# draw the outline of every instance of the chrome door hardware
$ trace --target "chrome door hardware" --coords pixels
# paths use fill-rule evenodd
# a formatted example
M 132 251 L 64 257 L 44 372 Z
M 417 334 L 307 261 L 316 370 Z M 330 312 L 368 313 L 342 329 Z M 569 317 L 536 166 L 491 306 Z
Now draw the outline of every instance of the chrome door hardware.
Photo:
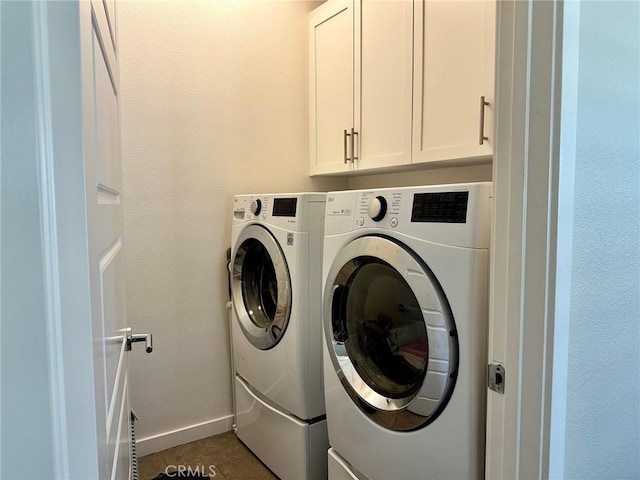
M 491 105 L 485 100 L 485 96 L 480 96 L 480 121 L 479 144 L 483 146 L 484 141 L 488 140 L 488 137 L 484 135 L 485 113 L 485 107 Z
M 350 133 L 349 134 L 347 129 L 345 129 L 344 132 L 344 164 L 346 164 L 350 161 L 352 161 L 352 160 L 348 155 L 348 149 L 349 139 L 351 138 L 351 134 Z M 353 149 L 353 145 L 351 145 L 352 147 Z
M 349 162 L 355 162 L 358 158 L 355 153 L 356 141 L 356 137 L 358 134 L 353 127 L 350 130 L 344 129 L 343 135 L 344 143 L 344 164 L 347 164 Z M 349 156 L 349 146 L 351 151 L 351 156 Z
M 505 370 L 503 366 L 498 364 L 488 364 L 488 388 L 500 394 L 504 394 L 505 376 Z
M 354 130 L 354 128 L 351 128 L 351 151 L 352 157 L 351 161 L 354 162 L 359 159 L 357 158 L 355 147 L 356 147 L 356 137 L 359 133 Z
M 144 341 L 146 345 L 145 349 L 147 353 L 151 353 L 153 351 L 153 347 L 152 334 L 132 334 L 130 328 L 127 328 L 126 333 L 126 350 L 131 352 L 132 347 L 132 343 L 137 342 L 142 342 Z

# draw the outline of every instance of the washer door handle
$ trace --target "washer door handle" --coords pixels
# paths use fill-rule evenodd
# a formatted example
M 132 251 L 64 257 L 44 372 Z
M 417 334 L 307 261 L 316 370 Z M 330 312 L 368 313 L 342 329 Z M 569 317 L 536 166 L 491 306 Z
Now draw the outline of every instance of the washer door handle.
M 333 332 L 332 331 L 333 339 L 337 342 L 344 343 L 347 339 L 348 335 L 345 324 L 345 320 L 343 317 L 342 312 L 344 312 L 344 306 L 349 290 L 347 286 L 336 285 L 333 291 L 333 294 L 331 312 L 331 320 Z

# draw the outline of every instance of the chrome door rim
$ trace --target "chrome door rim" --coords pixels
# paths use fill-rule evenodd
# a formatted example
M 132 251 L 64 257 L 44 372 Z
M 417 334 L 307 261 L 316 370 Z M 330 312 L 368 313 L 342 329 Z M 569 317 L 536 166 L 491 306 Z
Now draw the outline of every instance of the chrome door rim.
M 239 324 L 248 340 L 256 347 L 262 350 L 273 348 L 283 337 L 287 328 L 291 311 L 291 303 L 292 299 L 290 277 L 286 261 L 283 253 L 277 241 L 267 229 L 257 224 L 246 226 L 240 234 L 236 241 L 231 264 L 231 290 L 233 307 Z M 243 250 L 243 245 L 249 240 L 255 240 L 263 246 L 269 255 L 273 264 L 277 283 L 277 303 L 274 318 L 266 327 L 261 327 L 252 321 L 250 314 L 247 310 L 243 292 L 243 260 L 247 252 Z
M 330 358 L 336 373 L 347 392 L 361 410 L 376 421 L 376 412 L 404 416 L 400 430 L 409 430 L 422 427 L 435 419 L 449 400 L 457 377 L 458 351 L 457 333 L 449 305 L 433 273 L 410 249 L 387 237 L 370 235 L 358 238 L 350 242 L 340 250 L 334 259 L 328 274 L 323 305 L 325 338 Z M 436 353 L 429 349 L 429 357 L 423 384 L 419 390 L 402 398 L 395 398 L 379 394 L 360 376 L 347 352 L 345 342 L 334 339 L 332 317 L 332 304 L 336 288 L 345 284 L 348 278 L 356 272 L 353 267 L 354 260 L 363 257 L 372 257 L 380 260 L 399 273 L 409 285 L 423 312 L 430 311 L 425 301 L 428 295 L 437 295 L 437 299 L 443 308 L 442 324 L 436 327 L 426 324 L 428 343 L 436 345 Z M 433 291 L 425 293 L 426 285 L 417 275 L 409 275 L 410 272 L 421 272 Z M 385 419 L 385 426 L 393 429 Z M 448 378 L 442 383 L 443 374 Z

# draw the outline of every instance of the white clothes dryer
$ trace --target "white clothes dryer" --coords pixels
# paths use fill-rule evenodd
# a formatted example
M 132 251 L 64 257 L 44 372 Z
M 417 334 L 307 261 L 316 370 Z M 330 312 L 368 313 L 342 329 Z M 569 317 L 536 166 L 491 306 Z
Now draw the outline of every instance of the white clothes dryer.
M 490 236 L 491 183 L 467 184 L 337 192 L 330 192 L 327 197 L 324 246 L 324 369 L 329 441 L 332 448 L 328 456 L 330 478 L 391 479 L 478 479 L 484 476 L 486 350 L 488 305 L 488 271 Z
M 326 193 L 297 193 L 293 194 L 239 195 L 234 198 L 232 227 L 231 282 L 235 402 L 237 435 L 273 472 L 283 479 L 326 478 L 326 453 L 328 447 L 322 373 L 322 326 L 321 281 L 323 231 Z

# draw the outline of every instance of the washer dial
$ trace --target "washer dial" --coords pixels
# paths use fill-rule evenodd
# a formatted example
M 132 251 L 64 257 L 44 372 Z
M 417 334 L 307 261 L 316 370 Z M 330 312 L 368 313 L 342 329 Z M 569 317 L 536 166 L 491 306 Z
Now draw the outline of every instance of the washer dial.
M 387 211 L 387 203 L 386 199 L 382 196 L 377 196 L 374 198 L 370 199 L 368 207 L 368 214 L 373 221 L 378 222 L 382 220 L 385 216 Z
M 251 212 L 256 216 L 261 212 L 262 207 L 262 203 L 260 199 L 256 199 L 252 201 L 251 200 L 250 208 Z

